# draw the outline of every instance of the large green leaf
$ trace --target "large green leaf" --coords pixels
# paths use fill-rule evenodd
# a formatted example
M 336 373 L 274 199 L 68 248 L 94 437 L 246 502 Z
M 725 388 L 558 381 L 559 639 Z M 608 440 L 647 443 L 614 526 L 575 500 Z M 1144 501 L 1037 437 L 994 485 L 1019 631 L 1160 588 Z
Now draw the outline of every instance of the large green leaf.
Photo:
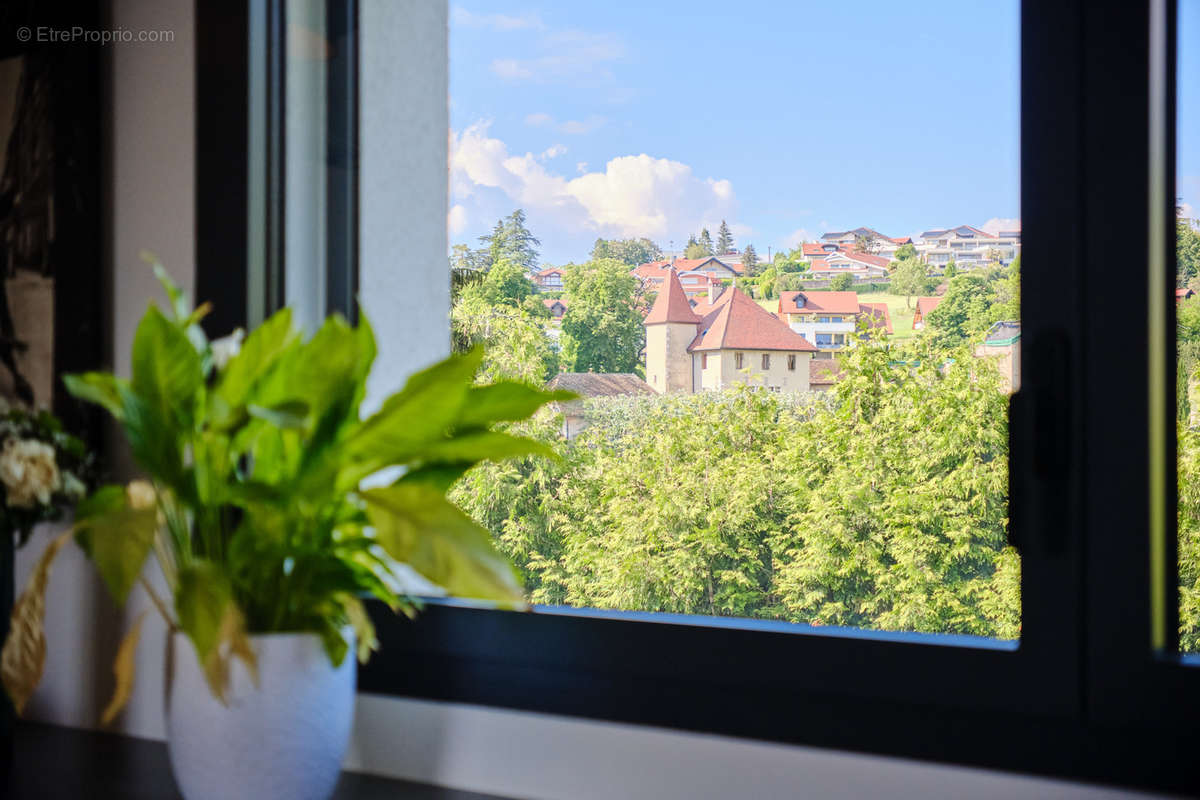
M 214 416 L 219 424 L 226 422 L 242 407 L 246 405 L 256 384 L 266 376 L 289 347 L 298 346 L 298 334 L 293 328 L 291 309 L 285 307 L 271 316 L 248 336 L 235 357 L 230 360 L 220 375 L 213 393 Z
M 235 656 L 242 659 L 257 679 L 255 655 L 248 642 L 242 615 L 233 598 L 232 587 L 226 574 L 215 564 L 205 561 L 195 561 L 179 570 L 175 601 L 176 617 L 181 630 L 191 638 L 211 691 L 223 703 L 228 684 L 230 660 Z
M 146 508 L 135 508 L 130 505 L 125 488 L 120 486 L 108 486 L 100 488 L 78 506 L 76 519 L 76 540 L 92 560 L 117 604 L 123 604 L 140 573 L 152 546 L 156 528 L 156 510 L 153 506 Z
M 436 488 L 427 485 L 403 484 L 369 490 L 361 494 L 367 503 L 367 511 L 379 542 L 392 557 L 408 564 L 419 573 L 456 596 L 510 603 L 522 602 L 522 591 L 513 568 L 495 548 L 488 533 L 447 500 Z
M 162 435 L 177 436 L 188 431 L 192 428 L 198 395 L 203 383 L 201 356 L 178 325 L 171 323 L 155 306 L 150 306 L 135 333 L 132 352 L 132 389 L 149 411 L 164 427 Z
M 477 462 L 485 460 L 499 460 L 529 455 L 538 455 L 556 459 L 556 453 L 547 445 L 529 438 L 519 437 L 499 432 L 483 430 L 452 437 L 428 445 L 420 451 L 420 457 L 425 463 L 442 462 Z
M 519 382 L 501 381 L 490 385 L 471 387 L 458 422 L 459 427 L 477 427 L 500 421 L 514 421 L 526 419 L 542 406 L 550 402 L 566 402 L 578 398 L 576 394 L 566 391 L 542 391 Z

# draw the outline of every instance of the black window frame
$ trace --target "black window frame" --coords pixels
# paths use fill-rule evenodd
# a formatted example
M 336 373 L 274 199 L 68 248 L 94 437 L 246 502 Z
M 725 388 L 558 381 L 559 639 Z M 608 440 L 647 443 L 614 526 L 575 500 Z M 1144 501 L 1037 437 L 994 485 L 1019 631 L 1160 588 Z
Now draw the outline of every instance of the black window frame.
M 1024 263 L 1046 265 L 1022 275 L 1022 390 L 1013 396 L 1010 420 L 1010 539 L 1022 554 L 1023 631 L 1020 645 L 959 636 L 890 633 L 687 616 L 552 607 L 518 614 L 437 598 L 412 622 L 372 606 L 383 648 L 359 674 L 359 691 L 526 710 L 1174 790 L 1198 789 L 1192 761 L 1200 736 L 1188 714 L 1200 706 L 1200 672 L 1172 652 L 1171 607 L 1178 611 L 1175 578 L 1160 560 L 1151 568 L 1151 544 L 1173 564 L 1174 449 L 1152 446 L 1150 427 L 1156 413 L 1174 419 L 1174 392 L 1164 392 L 1175 303 L 1165 301 L 1163 230 L 1151 224 L 1154 204 L 1173 197 L 1173 161 L 1151 190 L 1151 132 L 1142 108 L 1168 115 L 1153 144 L 1160 159 L 1173 155 L 1173 73 L 1167 95 L 1150 96 L 1150 19 L 1158 13 L 1173 65 L 1174 3 L 1167 0 L 1024 2 L 1021 20 L 1021 204 Z M 252 53 L 278 57 L 284 25 L 266 25 L 263 40 L 251 35 L 247 12 L 231 4 L 197 2 L 197 286 L 200 299 L 231 300 L 232 318 L 210 317 L 220 331 L 250 319 L 247 208 L 236 195 L 253 177 L 228 166 L 246 163 L 246 138 L 234 135 L 249 116 L 229 88 L 247 82 Z M 352 245 L 330 260 L 330 285 L 353 286 L 358 269 Z M 1145 291 L 1128 285 L 1128 252 L 1150 252 L 1156 242 Z M 1147 364 L 1147 381 L 1112 382 L 1112 364 Z M 1117 295 L 1129 314 L 1121 337 L 1114 337 L 1104 313 Z M 357 109 L 355 69 L 344 70 L 345 108 Z M 230 30 L 245 36 L 246 53 L 230 47 Z M 351 12 L 344 28 L 353 41 L 358 18 Z M 333 306 L 353 315 L 346 291 Z M 355 7 L 354 0 L 331 0 L 331 8 Z M 283 8 L 277 0 L 255 0 L 269 10 Z M 1141 481 L 1143 464 L 1157 482 Z

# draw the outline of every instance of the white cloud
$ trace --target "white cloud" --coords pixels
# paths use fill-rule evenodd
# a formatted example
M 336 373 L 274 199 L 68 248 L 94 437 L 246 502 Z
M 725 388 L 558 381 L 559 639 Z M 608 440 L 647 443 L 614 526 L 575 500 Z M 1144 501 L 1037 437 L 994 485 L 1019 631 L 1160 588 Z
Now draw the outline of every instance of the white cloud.
M 568 148 L 561 144 L 555 144 L 542 152 L 539 157 L 540 160 L 546 160 L 555 158 L 566 153 Z
M 553 123 L 553 118 L 550 114 L 543 112 L 529 113 L 525 118 L 525 124 L 535 127 L 541 127 Z
M 606 121 L 604 117 L 596 115 L 592 115 L 584 120 L 571 120 L 565 121 L 557 126 L 557 130 L 565 134 L 576 135 L 583 135 L 591 132 L 602 126 Z
M 817 237 L 814 233 L 802 227 L 793 231 L 784 238 L 784 245 L 789 249 L 794 248 L 804 242 L 816 241 Z
M 982 224 L 981 229 L 988 233 L 995 235 L 1002 231 L 1020 231 L 1020 218 L 993 218 Z
M 576 163 L 576 169 L 579 175 L 585 174 L 588 170 L 588 162 L 584 161 L 581 161 Z
M 1196 208 L 1191 204 L 1187 202 L 1181 202 L 1179 205 L 1179 216 L 1180 216 L 1186 219 L 1195 219 L 1197 215 L 1196 212 Z
M 468 27 L 484 27 L 499 31 L 509 31 L 527 29 L 541 30 L 546 27 L 537 14 L 529 14 L 517 16 L 501 14 L 476 14 L 456 5 L 452 13 L 452 24 Z
M 626 52 L 625 44 L 610 34 L 571 30 L 550 33 L 542 36 L 537 48 L 539 54 L 523 58 L 499 58 L 492 61 L 491 68 L 496 75 L 507 80 L 520 80 L 533 79 L 539 82 L 577 82 L 611 81 L 614 77 L 608 64 L 624 59 Z
M 468 221 L 468 213 L 465 207 L 460 204 L 455 204 L 449 209 L 447 221 L 448 228 L 450 233 L 456 235 L 462 232 L 466 228 Z
M 537 215 L 546 227 L 616 237 L 664 237 L 695 229 L 714 220 L 736 217 L 736 197 L 730 181 L 696 177 L 690 166 L 670 159 L 652 157 L 646 154 L 619 156 L 608 161 L 603 171 L 587 172 L 585 163 L 576 164 L 582 174 L 571 179 L 551 171 L 530 152 L 522 156 L 511 155 L 503 141 L 488 136 L 488 122 L 479 122 L 451 136 L 451 188 L 456 204 L 482 203 L 499 191 L 505 200 Z

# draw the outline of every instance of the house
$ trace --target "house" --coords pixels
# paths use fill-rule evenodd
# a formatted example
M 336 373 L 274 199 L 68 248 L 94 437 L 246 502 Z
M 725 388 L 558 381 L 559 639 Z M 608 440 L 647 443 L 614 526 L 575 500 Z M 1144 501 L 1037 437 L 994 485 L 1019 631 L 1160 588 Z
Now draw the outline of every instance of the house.
M 1021 327 L 1018 321 L 1002 321 L 994 324 L 988 331 L 983 342 L 975 350 L 975 356 L 995 358 L 1005 386 L 1010 393 L 1020 389 L 1020 378 L 1021 362 L 1020 343 Z
M 686 296 L 676 271 L 671 268 L 646 320 L 646 380 L 657 393 L 690 392 L 719 389 L 736 382 L 756 381 L 775 391 L 807 391 L 809 387 L 809 362 L 817 348 L 779 318 L 764 309 L 737 288 L 727 288 L 703 306 L 705 314 L 697 314 Z
M 559 298 L 549 298 L 542 301 L 545 306 L 550 312 L 552 320 L 561 320 L 567 308 L 567 300 Z
M 815 344 L 819 352 L 813 359 L 827 359 L 832 357 L 832 353 L 845 347 L 852 341 L 861 320 L 869 328 L 892 332 L 890 316 L 886 303 L 863 303 L 859 301 L 857 293 L 852 291 L 785 291 L 780 294 L 776 315 L 793 330 Z
M 1175 297 L 1177 303 L 1195 296 L 1195 292 L 1191 289 L 1187 287 L 1175 289 Z
M 925 322 L 925 317 L 941 303 L 944 297 L 938 296 L 933 297 L 918 297 L 916 303 L 912 324 L 913 331 L 923 329 Z
M 889 274 L 887 267 L 889 258 L 861 252 L 856 250 L 839 250 L 812 260 L 809 274 L 815 279 L 830 279 L 838 275 L 849 274 L 858 282 L 867 281 L 879 278 L 886 278 Z
M 883 257 L 889 260 L 894 260 L 896 251 L 902 245 L 912 243 L 912 239 L 908 237 L 889 237 L 867 227 L 861 227 L 847 231 L 828 232 L 821 237 L 821 245 L 835 244 L 840 245 L 845 249 L 855 249 L 862 239 L 869 245 L 872 253 Z
M 823 359 L 815 358 L 809 362 L 810 378 L 810 391 L 831 391 L 844 373 L 837 361 L 831 358 Z
M 533 274 L 533 281 L 540 291 L 554 291 L 563 289 L 563 278 L 565 271 L 559 267 L 548 267 Z
M 580 399 L 553 404 L 553 409 L 564 415 L 562 435 L 569 440 L 587 427 L 588 422 L 585 405 L 587 399 L 602 397 L 653 395 L 654 391 L 642 378 L 632 373 L 559 373 L 547 383 L 547 388 L 553 390 L 567 390 L 579 395 Z
M 1020 251 L 1020 230 L 994 234 L 966 225 L 961 225 L 953 228 L 928 230 L 921 234 L 915 246 L 922 259 L 935 268 L 942 269 L 952 260 L 959 269 L 968 269 L 994 262 L 1006 266 L 1012 262 Z

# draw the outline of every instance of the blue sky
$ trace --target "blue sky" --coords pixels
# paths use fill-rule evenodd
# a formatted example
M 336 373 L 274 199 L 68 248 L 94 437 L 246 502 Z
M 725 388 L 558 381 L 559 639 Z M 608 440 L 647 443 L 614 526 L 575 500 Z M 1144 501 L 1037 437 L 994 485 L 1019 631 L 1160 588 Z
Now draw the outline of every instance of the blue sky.
M 1179 97 L 1177 108 L 1177 192 L 1184 202 L 1187 216 L 1200 219 L 1200 0 L 1180 0 L 1177 87 Z
M 536 0 L 451 0 L 452 242 L 471 242 L 516 206 L 524 207 L 548 263 L 583 260 L 595 237 L 650 236 L 663 247 L 680 246 L 700 227 L 728 219 L 739 246 L 752 242 L 761 255 L 832 230 L 868 225 L 890 236 L 912 235 L 926 228 L 964 223 L 978 226 L 1019 218 L 1019 3 L 923 3 L 919 12 L 907 3 L 744 2 L 540 2 Z M 1187 176 L 1200 176 L 1200 154 L 1180 136 L 1181 195 L 1199 207 L 1200 185 L 1189 186 Z M 1200 31 L 1199 0 L 1185 0 L 1183 25 Z M 1197 131 L 1197 111 L 1179 121 Z

